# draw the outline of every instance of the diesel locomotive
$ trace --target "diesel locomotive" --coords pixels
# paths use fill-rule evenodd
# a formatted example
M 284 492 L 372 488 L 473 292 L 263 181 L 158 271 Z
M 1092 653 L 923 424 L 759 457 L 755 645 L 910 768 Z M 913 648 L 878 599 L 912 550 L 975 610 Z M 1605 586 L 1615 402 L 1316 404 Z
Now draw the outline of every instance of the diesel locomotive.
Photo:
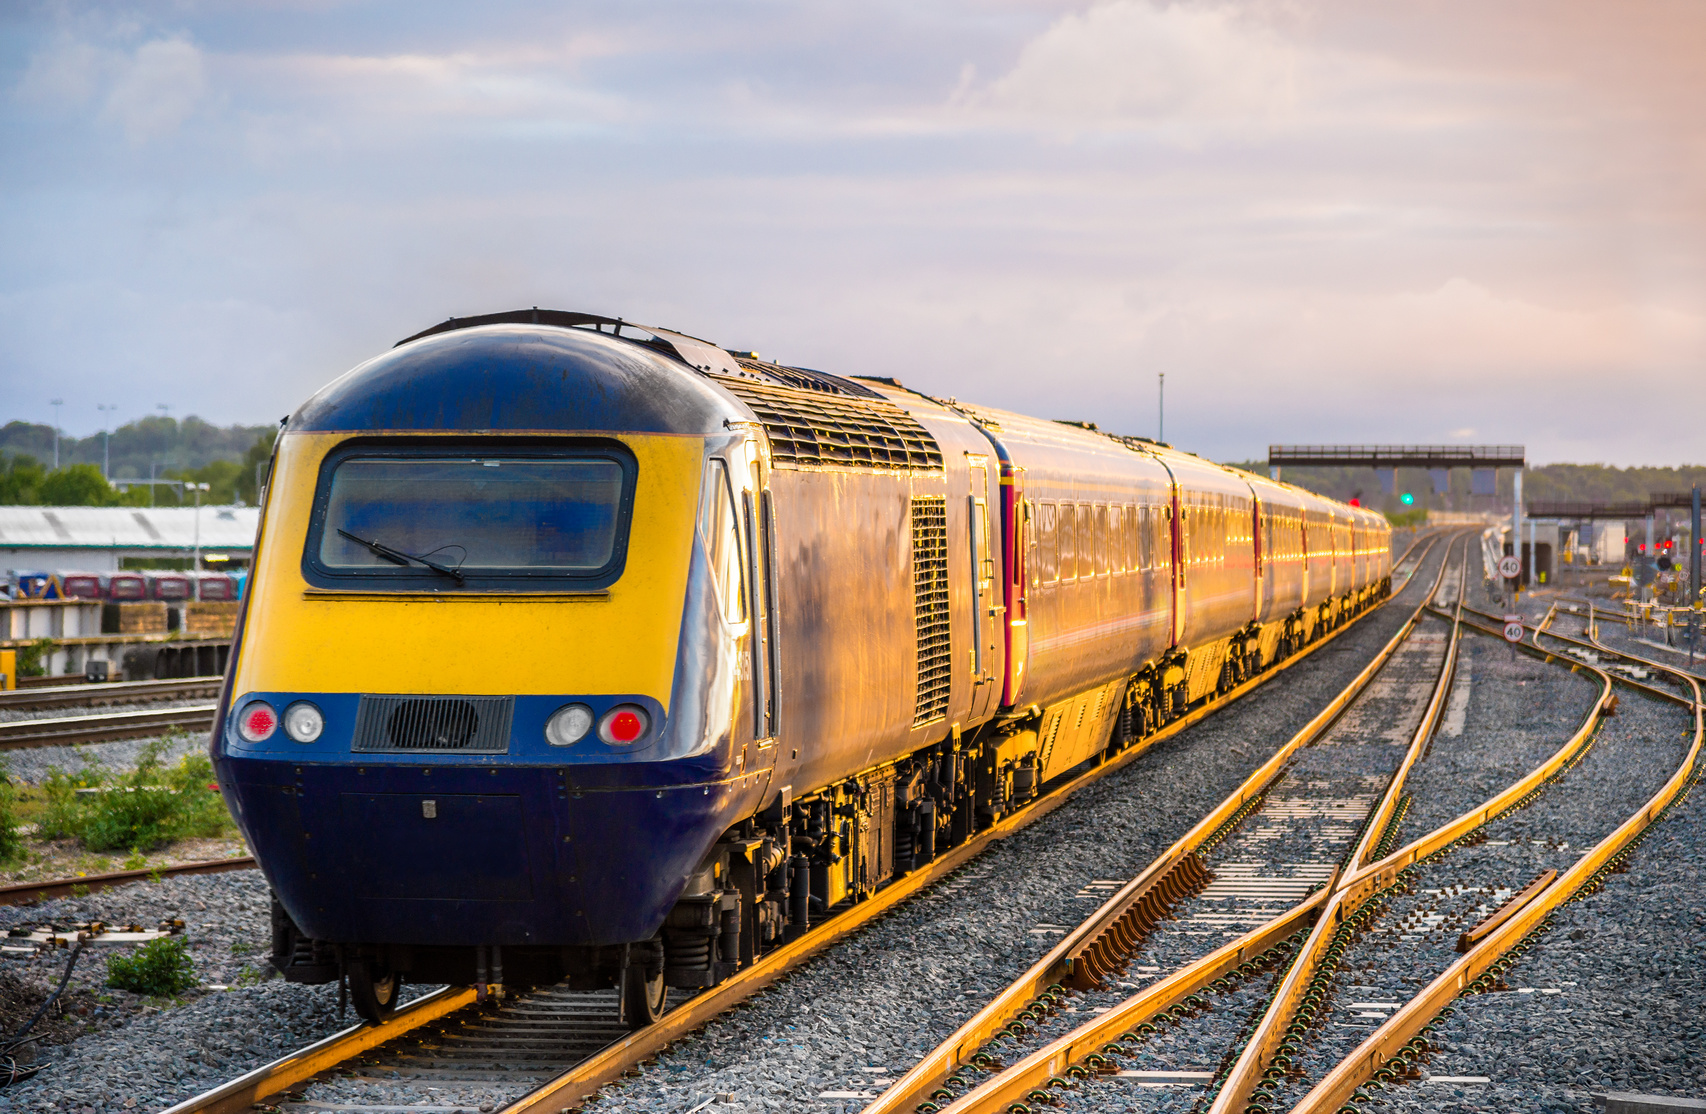
M 291 981 L 342 984 L 362 1017 L 384 1017 L 404 981 L 615 987 L 628 1024 L 654 1020 L 672 988 L 705 988 L 1032 800 L 1051 779 L 1118 750 L 1287 656 L 1388 593 L 1391 559 L 1385 518 L 1145 440 L 921 394 L 892 378 L 839 376 L 771 363 L 682 334 L 590 314 L 532 310 L 445 321 L 334 380 L 287 419 L 274 449 L 253 565 L 211 747 L 220 787 L 274 892 L 273 964 Z

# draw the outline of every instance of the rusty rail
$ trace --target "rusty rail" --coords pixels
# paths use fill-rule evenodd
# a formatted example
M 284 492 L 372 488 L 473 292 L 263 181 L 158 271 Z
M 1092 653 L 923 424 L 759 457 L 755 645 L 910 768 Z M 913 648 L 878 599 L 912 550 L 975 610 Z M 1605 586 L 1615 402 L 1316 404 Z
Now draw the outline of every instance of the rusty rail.
M 177 679 L 43 685 L 0 691 L 0 708 L 44 708 L 216 697 L 223 682 L 220 676 Z
M 154 736 L 173 729 L 204 731 L 212 728 L 218 705 L 208 704 L 173 709 L 128 711 L 90 715 L 22 720 L 0 723 L 0 750 L 69 745 Z
M 79 896 L 139 881 L 170 877 L 219 873 L 257 868 L 258 864 L 251 855 L 219 860 L 206 860 L 147 869 L 129 870 L 33 882 L 12 883 L 0 887 L 0 905 L 25 905 L 64 896 Z

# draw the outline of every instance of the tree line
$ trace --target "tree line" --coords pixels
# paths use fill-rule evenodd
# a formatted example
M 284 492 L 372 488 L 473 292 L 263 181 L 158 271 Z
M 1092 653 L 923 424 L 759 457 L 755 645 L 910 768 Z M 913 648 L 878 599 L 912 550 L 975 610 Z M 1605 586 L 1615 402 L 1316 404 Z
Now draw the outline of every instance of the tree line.
M 147 469 L 137 476 L 133 468 L 124 473 L 113 467 L 113 483 L 109 484 L 97 462 L 69 461 L 65 449 L 68 439 L 61 438 L 61 465 L 57 469 L 32 452 L 10 451 L 3 435 L 26 423 L 14 422 L 0 430 L 0 505 L 105 506 L 169 506 L 194 505 L 194 494 L 171 486 L 140 484 L 121 491 L 127 479 L 147 479 Z M 270 427 L 249 427 L 247 439 L 234 450 L 221 447 L 220 454 L 195 466 L 155 466 L 155 479 L 209 484 L 201 499 L 202 504 L 254 504 L 258 499 L 258 475 L 269 458 L 276 431 Z M 203 454 L 204 446 L 194 453 L 179 454 L 194 458 Z M 185 426 L 200 419 L 186 419 Z M 152 418 L 147 422 L 172 421 Z

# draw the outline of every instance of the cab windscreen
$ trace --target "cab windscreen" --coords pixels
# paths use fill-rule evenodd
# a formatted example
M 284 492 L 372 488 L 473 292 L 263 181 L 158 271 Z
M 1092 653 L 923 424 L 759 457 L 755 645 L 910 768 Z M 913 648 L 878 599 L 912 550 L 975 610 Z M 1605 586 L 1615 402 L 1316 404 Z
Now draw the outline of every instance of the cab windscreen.
M 311 581 L 330 585 L 358 580 L 396 587 L 429 586 L 436 590 L 476 587 L 549 588 L 554 581 L 610 581 L 619 570 L 632 495 L 633 461 L 610 455 L 460 457 L 388 454 L 380 458 L 356 454 L 331 463 L 323 474 L 305 568 Z

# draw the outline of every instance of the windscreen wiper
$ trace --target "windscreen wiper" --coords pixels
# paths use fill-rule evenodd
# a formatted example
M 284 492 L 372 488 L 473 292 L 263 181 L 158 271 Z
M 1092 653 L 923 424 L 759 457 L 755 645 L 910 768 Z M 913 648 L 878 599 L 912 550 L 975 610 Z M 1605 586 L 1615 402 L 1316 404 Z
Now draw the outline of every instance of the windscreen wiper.
M 412 561 L 442 574 L 452 577 L 460 583 L 465 583 L 465 576 L 458 569 L 441 564 L 421 556 L 409 554 L 385 545 L 375 540 L 364 539 L 338 527 L 335 531 L 343 537 L 365 547 L 378 556 L 395 564 L 407 566 Z

